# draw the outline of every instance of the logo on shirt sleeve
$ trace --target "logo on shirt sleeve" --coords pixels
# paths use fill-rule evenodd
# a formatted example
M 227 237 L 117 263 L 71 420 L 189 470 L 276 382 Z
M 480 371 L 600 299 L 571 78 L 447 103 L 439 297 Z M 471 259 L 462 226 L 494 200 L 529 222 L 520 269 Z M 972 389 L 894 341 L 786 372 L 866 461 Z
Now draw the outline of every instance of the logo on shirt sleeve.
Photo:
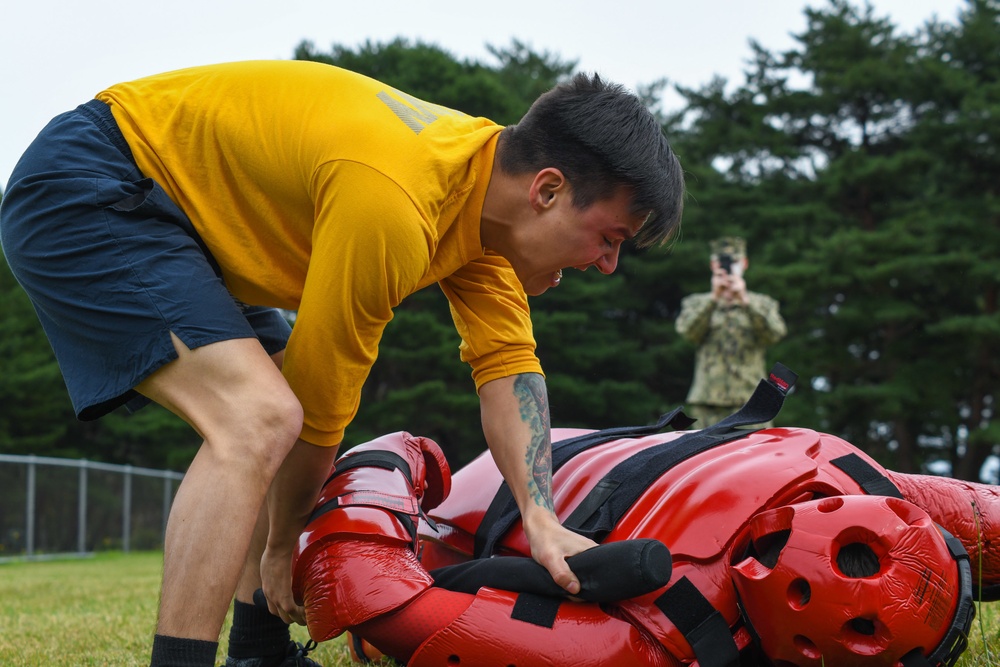
M 393 89 L 389 89 L 378 92 L 377 96 L 406 126 L 418 134 L 427 126 L 442 116 L 465 116 L 466 114 L 440 105 L 429 103 L 407 94 Z

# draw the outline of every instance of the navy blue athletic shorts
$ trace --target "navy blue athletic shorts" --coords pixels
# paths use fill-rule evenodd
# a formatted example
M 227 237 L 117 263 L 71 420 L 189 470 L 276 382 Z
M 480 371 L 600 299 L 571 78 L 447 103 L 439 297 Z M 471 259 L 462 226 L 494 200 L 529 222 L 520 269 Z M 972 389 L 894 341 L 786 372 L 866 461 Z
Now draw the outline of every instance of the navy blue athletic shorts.
M 242 305 L 226 289 L 217 266 L 188 219 L 157 183 L 140 173 L 106 103 L 93 100 L 50 121 L 16 165 L 0 208 L 0 240 L 12 272 L 29 296 L 54 351 L 79 420 L 95 419 L 125 403 L 133 410 L 149 402 L 132 389 L 158 368 L 177 358 L 170 331 L 192 349 L 223 340 L 257 337 L 269 355 L 285 348 L 291 328 L 277 309 Z

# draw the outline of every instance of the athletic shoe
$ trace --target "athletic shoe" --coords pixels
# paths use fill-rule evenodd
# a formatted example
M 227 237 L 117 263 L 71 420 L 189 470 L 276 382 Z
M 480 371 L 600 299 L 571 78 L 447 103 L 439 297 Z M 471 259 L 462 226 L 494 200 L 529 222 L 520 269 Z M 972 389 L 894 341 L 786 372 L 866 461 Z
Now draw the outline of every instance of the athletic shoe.
M 290 641 L 283 657 L 267 660 L 261 657 L 247 658 L 239 658 L 227 657 L 226 667 L 323 667 L 319 664 L 306 656 L 317 647 L 316 642 L 309 640 L 304 646 L 294 641 Z

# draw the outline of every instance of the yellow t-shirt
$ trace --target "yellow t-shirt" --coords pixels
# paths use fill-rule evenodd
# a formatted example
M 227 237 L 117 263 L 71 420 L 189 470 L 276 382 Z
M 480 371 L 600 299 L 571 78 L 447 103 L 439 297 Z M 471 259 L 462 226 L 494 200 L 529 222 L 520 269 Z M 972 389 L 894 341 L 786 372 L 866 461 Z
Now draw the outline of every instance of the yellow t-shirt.
M 377 355 L 379 340 L 395 306 L 412 293 L 437 281 L 447 296 L 461 341 L 461 358 L 471 364 L 476 386 L 516 373 L 539 372 L 526 295 L 507 261 L 480 246 L 480 219 L 500 125 L 422 101 L 366 77 L 328 65 L 301 61 L 258 61 L 205 66 L 176 71 L 113 86 L 96 96 L 109 104 L 142 172 L 158 181 L 188 216 L 221 268 L 226 285 L 235 297 L 246 303 L 297 310 L 297 319 L 284 357 L 284 374 L 306 410 L 302 439 L 320 445 L 336 445 L 357 410 L 360 390 Z

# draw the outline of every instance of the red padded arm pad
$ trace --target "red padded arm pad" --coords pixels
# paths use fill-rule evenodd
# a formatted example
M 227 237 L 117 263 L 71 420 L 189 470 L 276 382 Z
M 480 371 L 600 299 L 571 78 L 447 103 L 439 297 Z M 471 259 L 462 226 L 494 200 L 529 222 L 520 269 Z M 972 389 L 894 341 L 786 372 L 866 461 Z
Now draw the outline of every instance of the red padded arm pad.
M 887 471 L 890 478 L 906 499 L 927 511 L 934 521 L 961 541 L 969 554 L 972 567 L 973 582 L 978 584 L 981 569 L 981 581 L 983 588 L 1000 584 L 1000 487 L 936 476 L 912 475 Z

